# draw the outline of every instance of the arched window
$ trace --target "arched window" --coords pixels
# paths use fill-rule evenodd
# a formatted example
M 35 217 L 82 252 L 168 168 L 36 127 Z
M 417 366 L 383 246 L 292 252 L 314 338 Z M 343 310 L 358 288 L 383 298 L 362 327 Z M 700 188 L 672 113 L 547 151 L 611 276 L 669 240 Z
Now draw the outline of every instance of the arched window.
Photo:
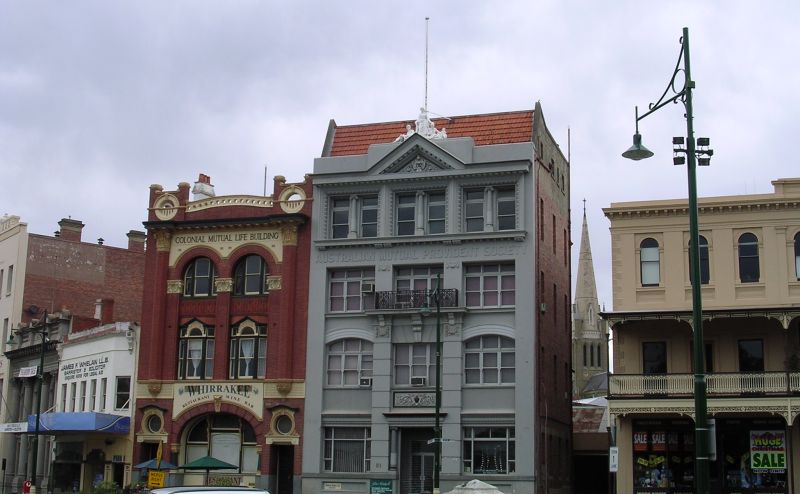
M 700 284 L 708 284 L 710 279 L 709 258 L 709 249 L 707 240 L 702 234 L 699 238 L 699 253 L 700 263 L 699 262 L 700 269 Z M 689 271 L 690 281 L 693 281 L 693 276 L 691 250 L 691 240 L 689 244 L 690 249 L 689 254 Z
M 593 344 L 590 344 L 589 350 L 590 348 L 590 367 L 595 367 L 595 349 Z
M 800 231 L 794 237 L 794 247 L 796 278 L 800 281 Z
M 602 361 L 602 356 L 601 349 L 602 351 L 602 346 L 599 342 L 596 346 L 597 354 L 597 364 L 598 368 L 603 366 Z
M 185 457 L 178 461 L 185 463 L 207 456 L 212 456 L 238 467 L 238 469 L 225 470 L 228 472 L 245 472 L 254 473 L 259 471 L 259 447 L 254 429 L 246 420 L 230 414 L 222 414 L 206 415 L 190 425 L 185 437 Z M 201 472 L 204 478 L 206 472 Z
M 642 286 L 658 286 L 660 282 L 660 263 L 659 244 L 654 238 L 646 238 L 641 242 L 640 247 L 641 280 Z
M 214 343 L 214 327 L 206 326 L 195 320 L 180 329 L 178 365 L 178 377 L 184 379 L 211 379 L 213 375 Z
M 234 295 L 258 295 L 266 293 L 266 263 L 262 257 L 255 254 L 251 254 L 240 260 L 237 264 L 234 270 Z
M 327 351 L 327 385 L 332 386 L 357 386 L 362 385 L 367 388 L 371 383 L 373 363 L 373 344 L 366 340 L 355 338 L 348 338 L 329 343 Z
M 583 346 L 583 365 L 584 367 L 588 366 L 588 347 L 586 343 L 584 343 Z
M 230 358 L 229 376 L 233 379 L 258 378 L 264 378 L 266 373 L 267 340 L 266 329 L 265 325 L 260 325 L 249 319 L 247 319 L 231 327 Z
M 758 239 L 754 234 L 748 232 L 743 234 L 739 237 L 738 244 L 739 270 L 740 279 L 742 283 L 754 282 L 758 282 L 760 278 L 759 262 Z
M 515 342 L 511 338 L 493 335 L 485 335 L 465 341 L 464 370 L 465 384 L 513 384 L 515 380 Z
M 213 262 L 209 258 L 203 257 L 199 257 L 190 262 L 184 273 L 184 296 L 191 297 L 199 297 L 216 295 L 215 282 L 215 270 Z

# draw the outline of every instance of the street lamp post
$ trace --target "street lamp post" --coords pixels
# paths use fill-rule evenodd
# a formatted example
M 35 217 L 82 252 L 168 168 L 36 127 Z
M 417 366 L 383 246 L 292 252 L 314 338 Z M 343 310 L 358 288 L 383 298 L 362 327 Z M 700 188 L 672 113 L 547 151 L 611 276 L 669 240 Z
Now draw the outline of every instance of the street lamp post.
M 436 320 L 436 351 L 435 370 L 436 376 L 435 399 L 435 421 L 434 434 L 435 450 L 433 480 L 433 494 L 440 494 L 440 476 L 442 456 L 442 433 L 440 421 L 441 407 L 441 379 L 442 375 L 441 368 L 442 344 L 441 331 L 441 274 L 437 274 L 437 283 L 435 292 Z
M 688 188 L 688 211 L 690 223 L 690 262 L 692 297 L 694 372 L 695 428 L 695 493 L 700 494 L 708 493 L 709 475 L 708 436 L 706 382 L 704 363 L 704 340 L 703 336 L 699 244 L 698 214 L 696 184 L 696 169 L 698 158 L 701 166 L 708 165 L 713 151 L 707 148 L 710 141 L 706 138 L 699 138 L 695 146 L 693 123 L 692 92 L 696 84 L 691 78 L 688 28 L 684 27 L 681 42 L 681 49 L 675 69 L 666 89 L 657 102 L 650 104 L 647 112 L 640 116 L 636 108 L 636 132 L 633 138 L 633 146 L 623 153 L 623 157 L 634 160 L 639 160 L 651 157 L 653 153 L 641 144 L 641 136 L 638 130 L 638 122 L 669 103 L 683 102 L 686 110 L 687 135 L 685 140 L 686 148 L 682 147 L 684 143 L 683 138 L 673 138 L 674 152 L 673 162 L 677 165 L 683 164 L 683 153 L 687 160 Z M 675 86 L 676 78 L 682 70 L 685 79 L 683 87 L 679 89 Z M 681 60 L 685 64 L 681 70 Z

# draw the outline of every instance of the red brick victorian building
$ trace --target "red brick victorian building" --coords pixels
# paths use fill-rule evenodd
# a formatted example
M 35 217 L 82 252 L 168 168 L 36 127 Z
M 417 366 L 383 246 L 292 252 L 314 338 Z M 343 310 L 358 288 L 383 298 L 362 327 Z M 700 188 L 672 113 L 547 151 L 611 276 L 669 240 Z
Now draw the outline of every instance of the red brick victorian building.
M 180 183 L 177 191 L 164 191 L 160 185 L 151 186 L 149 204 L 140 360 L 136 394 L 134 463 L 156 458 L 159 444 L 163 444 L 163 461 L 180 466 L 209 455 L 237 467 L 215 471 L 174 469 L 167 478 L 167 484 L 246 484 L 267 488 L 275 494 L 291 493 L 299 483 L 305 390 L 305 362 L 311 205 L 311 183 L 287 184 L 283 177 L 275 177 L 273 196 L 216 196 L 209 177 L 202 174 L 190 192 L 190 184 Z

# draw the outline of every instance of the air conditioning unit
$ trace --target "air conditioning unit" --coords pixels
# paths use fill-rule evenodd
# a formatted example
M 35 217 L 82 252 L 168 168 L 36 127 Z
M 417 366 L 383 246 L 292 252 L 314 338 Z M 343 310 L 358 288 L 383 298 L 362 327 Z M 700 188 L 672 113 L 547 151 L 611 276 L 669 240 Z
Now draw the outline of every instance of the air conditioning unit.
M 414 386 L 418 387 L 425 386 L 427 382 L 427 381 L 426 377 L 411 377 L 411 385 Z
M 362 387 L 371 387 L 372 385 L 372 378 L 370 377 L 361 377 L 359 381 L 359 386 Z
M 374 293 L 375 291 L 375 286 L 374 282 L 362 282 L 361 285 L 361 292 L 364 293 Z

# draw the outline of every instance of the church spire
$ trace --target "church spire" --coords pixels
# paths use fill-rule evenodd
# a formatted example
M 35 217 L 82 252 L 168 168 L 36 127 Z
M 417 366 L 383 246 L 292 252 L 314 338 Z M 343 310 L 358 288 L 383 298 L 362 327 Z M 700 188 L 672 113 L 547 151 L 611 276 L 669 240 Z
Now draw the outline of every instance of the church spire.
M 585 199 L 584 200 L 584 206 L 582 228 L 575 295 L 575 310 L 576 316 L 585 320 L 593 318 L 597 313 L 599 308 L 595 278 L 589 236 L 586 212 Z M 591 322 L 587 321 L 589 327 L 593 326 Z

